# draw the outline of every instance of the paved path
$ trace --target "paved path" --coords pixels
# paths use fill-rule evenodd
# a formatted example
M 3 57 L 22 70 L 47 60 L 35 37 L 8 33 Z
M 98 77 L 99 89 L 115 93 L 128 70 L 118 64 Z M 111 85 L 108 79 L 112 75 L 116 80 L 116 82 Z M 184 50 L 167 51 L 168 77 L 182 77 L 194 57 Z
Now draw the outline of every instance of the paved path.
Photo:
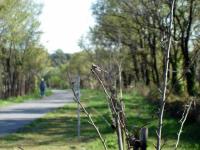
M 73 96 L 71 91 L 57 90 L 53 90 L 53 95 L 48 97 L 44 97 L 43 99 L 34 101 L 29 101 L 21 104 L 17 104 L 6 108 L 0 108 L 0 136 L 4 136 L 10 133 L 16 132 L 17 130 L 27 124 L 36 119 L 41 117 L 47 113 L 47 112 L 51 111 L 56 108 L 64 106 L 66 103 L 74 101 L 72 100 Z

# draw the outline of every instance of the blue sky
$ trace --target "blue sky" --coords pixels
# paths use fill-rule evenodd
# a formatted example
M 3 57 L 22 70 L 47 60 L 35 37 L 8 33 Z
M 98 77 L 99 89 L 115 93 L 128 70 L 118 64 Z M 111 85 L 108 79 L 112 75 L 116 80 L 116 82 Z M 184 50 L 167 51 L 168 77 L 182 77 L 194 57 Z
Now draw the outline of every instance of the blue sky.
M 41 29 L 44 33 L 41 38 L 41 43 L 47 48 L 49 53 L 53 52 L 57 49 L 62 49 L 64 52 L 69 53 L 73 53 L 79 51 L 80 51 L 80 49 L 78 45 L 78 42 L 81 36 L 86 34 L 89 30 L 89 26 L 90 27 L 94 25 L 94 20 L 92 16 L 92 12 L 91 8 L 92 2 L 93 4 L 95 0 L 39 0 L 44 4 L 43 11 L 40 17 L 41 25 Z

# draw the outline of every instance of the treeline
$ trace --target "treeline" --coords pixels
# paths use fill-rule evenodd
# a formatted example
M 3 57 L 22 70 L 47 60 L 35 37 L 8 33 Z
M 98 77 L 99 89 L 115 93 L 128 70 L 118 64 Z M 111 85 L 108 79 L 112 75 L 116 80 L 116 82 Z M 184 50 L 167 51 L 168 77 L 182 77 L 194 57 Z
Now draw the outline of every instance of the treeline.
M 91 30 L 87 37 L 81 39 L 79 45 L 85 51 L 69 55 L 59 50 L 50 56 L 55 66 L 50 72 L 48 80 L 49 84 L 54 87 L 68 87 L 66 80 L 67 80 L 66 69 L 74 76 L 81 74 L 81 86 L 93 88 L 99 86 L 90 71 L 91 65 L 94 63 L 108 71 L 114 82 L 114 85 L 120 88 L 128 88 L 137 85 L 144 85 L 159 93 L 159 89 L 162 87 L 166 58 L 166 51 L 168 43 L 169 31 L 169 21 L 171 1 L 161 0 L 162 1 L 152 0 L 128 0 L 124 1 L 118 0 L 97 0 L 93 6 L 93 14 L 96 19 L 96 24 Z M 198 90 L 200 87 L 200 67 L 199 50 L 200 46 L 199 42 L 200 38 L 200 15 L 200 1 L 196 0 L 175 1 L 173 29 L 171 30 L 172 36 L 172 44 L 170 54 L 170 60 L 168 88 L 171 93 L 175 95 L 193 96 L 198 94 Z
M 81 81 L 82 87 L 92 87 L 89 85 L 93 83 L 89 81 L 90 77 L 90 76 L 87 75 L 90 74 L 90 68 L 92 64 L 92 60 L 94 59 L 91 59 L 89 53 L 88 53 L 85 51 L 72 54 L 68 54 L 63 52 L 63 50 L 59 49 L 54 52 L 55 53 L 50 54 L 50 57 L 52 64 L 45 76 L 45 79 L 49 87 L 54 88 L 63 89 L 70 88 L 69 85 L 69 83 L 67 75 L 67 71 L 73 75 L 74 77 L 78 75 L 78 73 L 81 77 Z
M 6 98 L 12 96 L 16 96 L 23 95 L 29 92 L 33 92 L 36 88 L 38 84 L 38 80 L 43 76 L 44 69 L 49 63 L 48 54 L 44 47 L 39 43 L 41 32 L 39 29 L 40 23 L 37 16 L 41 13 L 41 5 L 31 0 L 2 0 L 0 3 L 0 98 Z
M 51 60 L 51 66 L 48 70 L 48 72 L 45 76 L 45 80 L 46 80 L 48 86 L 52 88 L 64 89 L 69 88 L 68 85 L 67 76 L 66 72 L 71 56 L 72 55 L 64 53 L 60 48 L 53 53 L 49 55 Z
M 118 82 L 121 74 L 124 88 L 134 84 L 141 83 L 150 86 L 154 85 L 158 90 L 163 82 L 163 76 L 166 58 L 166 51 L 168 43 L 169 32 L 169 14 L 172 1 L 164 0 L 97 0 L 93 7 L 93 14 L 96 19 L 96 25 L 92 28 L 88 37 L 82 40 L 81 45 L 83 49 L 86 49 L 90 59 L 94 62 L 113 73 L 114 71 L 116 78 L 116 85 Z M 198 90 L 200 86 L 200 67 L 199 62 L 200 34 L 200 1 L 198 0 L 175 1 L 173 29 L 171 31 L 172 39 L 172 44 L 170 54 L 170 62 L 168 88 L 176 95 L 180 95 L 184 93 L 191 96 L 198 94 Z

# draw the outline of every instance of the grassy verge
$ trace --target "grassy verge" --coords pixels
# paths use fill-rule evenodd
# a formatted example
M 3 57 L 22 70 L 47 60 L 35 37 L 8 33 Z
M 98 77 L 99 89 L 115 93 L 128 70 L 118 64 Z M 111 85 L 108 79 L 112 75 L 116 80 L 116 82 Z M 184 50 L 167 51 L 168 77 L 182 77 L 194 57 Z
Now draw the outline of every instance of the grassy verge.
M 38 91 L 36 92 L 22 96 L 15 97 L 11 97 L 7 99 L 0 99 L 0 107 L 3 107 L 18 103 L 21 103 L 29 100 L 38 99 L 40 98 L 40 95 Z M 48 96 L 52 94 L 52 91 L 49 89 L 48 89 L 45 94 L 47 95 L 45 96 Z
M 26 150 L 68 150 L 72 149 L 81 150 L 102 150 L 103 148 L 99 139 L 93 127 L 89 124 L 87 119 L 83 113 L 81 116 L 81 138 L 77 140 L 77 133 L 76 129 L 77 123 L 77 104 L 71 103 L 66 106 L 48 114 L 43 118 L 37 120 L 28 126 L 22 129 L 16 133 L 0 139 L 0 150 L 10 150 L 18 147 L 22 147 Z M 149 145 L 148 149 L 155 149 L 153 145 L 156 141 L 156 133 L 155 133 L 157 122 L 154 116 L 156 109 L 155 107 L 147 103 L 144 98 L 136 93 L 126 94 L 125 97 L 126 111 L 128 127 L 130 129 L 134 126 L 141 126 L 148 123 L 149 131 Z M 100 91 L 88 90 L 83 90 L 81 100 L 84 104 L 86 108 L 92 115 L 103 136 L 106 140 L 109 150 L 117 150 L 116 137 L 114 131 L 110 128 L 102 118 L 105 118 L 110 121 L 109 112 L 107 108 L 106 100 L 104 95 Z M 200 136 L 198 133 L 200 127 L 196 124 L 187 124 L 181 137 L 180 150 L 200 150 L 200 144 L 199 142 Z M 164 124 L 164 131 L 163 136 L 165 137 L 166 143 L 164 149 L 169 150 L 173 149 L 176 140 L 176 136 L 177 130 L 179 126 L 177 120 L 166 117 Z

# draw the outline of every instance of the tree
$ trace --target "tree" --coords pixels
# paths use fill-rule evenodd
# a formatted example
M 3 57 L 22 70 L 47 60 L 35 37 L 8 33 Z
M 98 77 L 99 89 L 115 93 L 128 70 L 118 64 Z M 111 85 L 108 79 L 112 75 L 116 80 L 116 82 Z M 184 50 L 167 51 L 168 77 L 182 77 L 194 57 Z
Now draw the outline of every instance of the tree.
M 197 20 L 199 19 L 198 14 L 199 14 L 199 10 L 198 8 L 200 4 L 199 1 L 195 0 L 188 0 L 184 2 L 186 3 L 177 3 L 176 14 L 175 16 L 177 24 L 175 25 L 179 26 L 179 33 L 180 45 L 183 56 L 184 62 L 184 71 L 186 78 L 187 86 L 187 90 L 189 94 L 189 95 L 193 95 L 196 93 L 195 90 L 195 70 L 194 66 L 190 57 L 189 47 L 189 43 L 191 40 L 192 35 L 194 31 L 193 31 L 199 24 Z
M 40 45 L 39 40 L 41 33 L 39 29 L 40 24 L 37 18 L 41 11 L 41 5 L 30 0 L 26 1 L 22 0 L 7 0 L 1 2 L 0 16 L 1 20 L 0 24 L 1 28 L 0 37 L 0 54 L 1 67 L 3 70 L 3 74 L 1 77 L 2 81 L 1 89 L 0 94 L 1 92 L 1 97 L 8 98 L 6 97 L 13 96 L 22 95 L 32 91 L 36 88 L 36 82 L 39 77 L 39 74 L 44 70 L 44 64 L 48 66 L 48 59 L 46 50 Z M 43 57 L 42 59 L 39 57 Z
M 65 53 L 60 49 L 59 49 L 55 51 L 56 52 L 50 55 L 52 62 L 53 66 L 59 66 L 59 65 L 67 63 L 67 62 L 70 58 L 70 55 Z

